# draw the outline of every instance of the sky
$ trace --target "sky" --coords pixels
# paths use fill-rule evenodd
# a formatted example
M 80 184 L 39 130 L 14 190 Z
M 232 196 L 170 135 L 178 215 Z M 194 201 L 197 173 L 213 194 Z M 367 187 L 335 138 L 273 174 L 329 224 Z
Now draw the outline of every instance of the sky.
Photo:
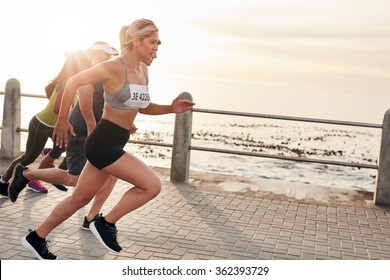
M 151 18 L 160 29 L 159 35 L 162 42 L 157 59 L 152 65 L 153 77 L 175 76 L 197 80 L 225 81 L 304 88 L 358 92 L 390 95 L 390 1 L 386 0 L 201 0 L 194 1 L 154 0 L 133 1 L 129 0 L 33 0 L 3 0 L 0 4 L 0 86 L 4 87 L 8 78 L 16 77 L 22 82 L 22 92 L 43 93 L 43 85 L 57 73 L 64 61 L 64 51 L 86 48 L 95 41 L 103 40 L 119 48 L 119 28 L 139 18 Z

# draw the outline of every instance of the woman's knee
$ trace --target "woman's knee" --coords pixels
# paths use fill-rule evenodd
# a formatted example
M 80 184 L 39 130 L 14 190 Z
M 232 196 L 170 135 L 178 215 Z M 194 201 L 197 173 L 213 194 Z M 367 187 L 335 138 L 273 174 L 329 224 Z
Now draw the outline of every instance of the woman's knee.
M 86 196 L 80 195 L 76 195 L 73 193 L 70 199 L 73 206 L 77 207 L 79 209 L 85 206 L 91 201 L 93 197 Z
M 151 182 L 147 189 L 147 191 L 151 199 L 155 198 L 161 191 L 162 184 L 160 178 L 156 177 L 157 178 L 154 178 L 153 182 Z

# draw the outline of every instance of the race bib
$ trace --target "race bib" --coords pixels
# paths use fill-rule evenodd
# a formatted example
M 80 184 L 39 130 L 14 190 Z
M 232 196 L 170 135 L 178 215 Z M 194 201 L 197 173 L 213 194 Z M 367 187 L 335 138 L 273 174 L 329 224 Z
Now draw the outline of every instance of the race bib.
M 150 98 L 148 88 L 148 86 L 142 85 L 133 84 L 129 84 L 130 94 L 131 95 L 129 99 L 125 102 L 124 101 L 124 105 L 131 107 L 142 108 L 146 108 L 150 103 Z

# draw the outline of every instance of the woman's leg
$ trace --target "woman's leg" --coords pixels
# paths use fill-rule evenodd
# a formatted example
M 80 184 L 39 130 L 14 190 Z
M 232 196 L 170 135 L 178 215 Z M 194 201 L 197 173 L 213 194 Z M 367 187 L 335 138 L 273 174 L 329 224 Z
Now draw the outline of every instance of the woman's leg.
M 154 171 L 141 161 L 127 152 L 121 158 L 109 166 L 102 170 L 118 178 L 134 185 L 134 187 L 130 189 L 123 195 L 121 199 L 105 217 L 106 221 L 114 224 L 122 217 L 128 213 L 144 205 L 158 195 L 161 189 L 161 182 L 158 176 L 154 172 Z
M 117 181 L 117 178 L 113 176 L 110 176 L 109 180 L 104 184 L 102 188 L 98 191 L 93 200 L 93 202 L 91 207 L 86 217 L 88 221 L 92 221 L 95 216 L 100 213 L 101 209 L 103 206 L 105 202 L 111 193 Z
M 3 180 L 7 181 L 11 178 L 14 167 L 20 162 L 23 166 L 27 166 L 34 162 L 39 156 L 47 141 L 50 136 L 51 136 L 53 129 L 43 124 L 34 116 L 30 121 L 28 131 L 28 136 L 26 144 L 25 153 L 21 156 L 15 159 L 11 164 L 8 169 L 3 175 Z
M 50 232 L 64 221 L 70 217 L 78 210 L 88 204 L 100 189 L 110 177 L 110 175 L 103 171 L 99 170 L 91 165 L 88 161 L 79 178 L 76 186 L 72 195 L 66 198 L 55 207 L 51 213 L 46 219 L 38 228 L 36 232 L 41 238 L 45 238 Z
M 46 155 L 44 156 L 39 165 L 38 168 L 39 169 L 49 168 L 54 167 L 54 161 L 59 158 L 65 151 L 65 149 L 64 148 L 60 148 L 53 143 L 53 147 L 51 151 Z

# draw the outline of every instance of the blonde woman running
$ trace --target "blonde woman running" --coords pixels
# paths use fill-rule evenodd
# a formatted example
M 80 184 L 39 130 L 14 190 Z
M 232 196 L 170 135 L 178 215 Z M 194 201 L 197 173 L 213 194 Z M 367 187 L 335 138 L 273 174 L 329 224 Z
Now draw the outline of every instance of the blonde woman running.
M 69 109 L 78 87 L 99 82 L 103 82 L 105 105 L 102 119 L 86 141 L 85 150 L 88 161 L 83 169 L 73 193 L 56 206 L 47 219 L 34 231 L 30 230 L 29 234 L 22 238 L 22 244 L 31 251 L 40 259 L 56 259 L 55 255 L 49 252 L 47 245 L 46 238 L 49 233 L 90 201 L 104 184 L 112 175 L 131 184 L 128 190 L 114 207 L 104 216 L 100 215 L 90 225 L 91 231 L 108 250 L 119 253 L 122 249 L 117 240 L 116 222 L 130 212 L 144 205 L 158 195 L 161 189 L 161 181 L 151 168 L 131 154 L 122 150 L 129 138 L 131 127 L 138 113 L 154 115 L 185 112 L 193 108 L 195 103 L 176 97 L 170 105 L 160 105 L 152 103 L 148 88 L 148 74 L 147 67 L 142 61 L 147 60 L 155 56 L 160 42 L 156 25 L 151 20 L 140 19 L 133 22 L 127 29 L 125 47 L 119 57 L 99 64 L 74 76 L 68 81 L 63 95 L 60 112 L 54 129 L 53 136 L 57 145 L 62 147 L 67 145 L 67 136 L 69 131 L 74 134 L 72 126 L 67 121 Z

